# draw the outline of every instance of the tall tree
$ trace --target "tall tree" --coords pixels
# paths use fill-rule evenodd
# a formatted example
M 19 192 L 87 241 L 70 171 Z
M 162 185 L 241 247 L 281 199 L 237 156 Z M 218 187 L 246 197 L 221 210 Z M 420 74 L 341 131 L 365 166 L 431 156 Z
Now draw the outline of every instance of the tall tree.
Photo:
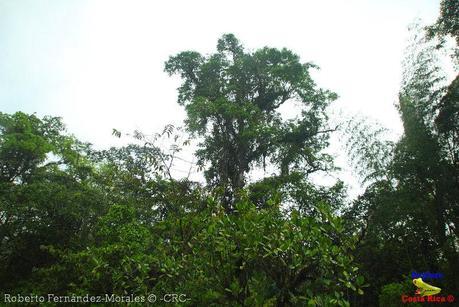
M 377 139 L 370 142 L 364 140 L 353 144 L 363 145 L 352 149 L 367 173 L 382 174 L 373 180 L 364 193 L 347 213 L 349 224 L 360 228 L 361 241 L 357 253 L 357 257 L 364 271 L 368 272 L 371 283 L 378 289 L 385 284 L 399 282 L 413 270 L 440 271 L 445 272 L 445 282 L 440 286 L 448 292 L 459 288 L 458 279 L 453 272 L 458 271 L 458 235 L 457 231 L 459 190 L 456 156 L 454 112 L 451 107 L 457 104 L 455 89 L 456 80 L 449 87 L 445 87 L 445 79 L 437 58 L 436 46 L 417 30 L 404 63 L 403 81 L 399 96 L 398 108 L 403 125 L 403 135 L 394 145 Z M 370 301 L 379 293 L 370 291 Z M 375 258 L 384 265 L 374 266 Z M 385 171 L 381 173 L 381 165 L 385 165 Z M 398 259 L 396 264 L 390 259 Z M 375 143 L 384 146 L 372 146 Z M 362 135 L 368 135 L 367 130 Z
M 267 161 L 278 167 L 279 176 L 286 176 L 298 170 L 306 175 L 312 172 L 330 167 L 328 159 L 319 152 L 327 145 L 329 129 L 326 125 L 327 116 L 325 110 L 329 103 L 336 98 L 336 94 L 317 88 L 308 71 L 316 66 L 309 63 L 303 64 L 297 55 L 287 49 L 263 48 L 250 53 L 245 50 L 233 34 L 225 34 L 218 40 L 217 52 L 206 57 L 194 51 L 186 51 L 170 58 L 165 65 L 165 70 L 170 74 L 179 74 L 183 81 L 179 89 L 178 103 L 185 106 L 187 113 L 186 123 L 188 130 L 203 139 L 197 154 L 201 166 L 209 165 L 205 172 L 209 185 L 223 187 L 226 206 L 230 211 L 235 200 L 236 192 L 245 186 L 247 173 L 255 165 L 264 165 Z M 298 115 L 295 119 L 283 120 L 279 110 L 282 105 L 292 101 L 297 101 Z

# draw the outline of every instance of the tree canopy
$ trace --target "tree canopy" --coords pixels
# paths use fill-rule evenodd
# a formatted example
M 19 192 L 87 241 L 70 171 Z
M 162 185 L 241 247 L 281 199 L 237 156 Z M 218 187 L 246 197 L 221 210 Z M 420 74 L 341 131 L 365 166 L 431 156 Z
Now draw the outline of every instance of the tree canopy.
M 186 109 L 185 131 L 171 125 L 151 137 L 135 130 L 126 146 L 99 149 L 81 141 L 67 131 L 61 118 L 18 112 L 12 114 L 0 113 L 0 295 L 4 299 L 9 295 L 103 296 L 107 305 L 117 296 L 128 303 L 132 295 L 142 300 L 137 305 L 152 303 L 146 300 L 152 294 L 159 298 L 169 294 L 180 295 L 180 306 L 388 306 L 403 306 L 402 295 L 414 295 L 415 288 L 410 279 L 413 272 L 441 272 L 443 279 L 435 281 L 445 296 L 459 291 L 459 83 L 457 75 L 449 81 L 438 59 L 449 36 L 457 40 L 458 1 L 442 1 L 439 19 L 433 26 L 417 30 L 403 65 L 403 75 L 397 106 L 404 131 L 398 140 L 385 139 L 385 127 L 358 119 L 342 123 L 347 152 L 365 187 L 364 192 L 353 200 L 348 197 L 346 183 L 338 179 L 331 185 L 323 186 L 311 179 L 314 172 L 332 172 L 335 168 L 333 158 L 326 153 L 330 136 L 338 127 L 330 127 L 328 107 L 338 96 L 333 92 L 319 87 L 310 75 L 316 65 L 304 62 L 291 50 L 266 47 L 252 51 L 247 51 L 233 34 L 225 34 L 218 40 L 216 52 L 206 56 L 194 51 L 184 51 L 170 57 L 164 65 L 168 75 L 179 74 L 178 103 Z M 172 166 L 190 139 L 199 141 L 195 156 L 207 182 L 196 182 L 173 175 Z M 262 178 L 250 180 L 250 173 L 265 166 L 274 171 Z M 286 118 L 281 111 L 286 104 L 297 111 L 295 118 Z M 169 149 L 160 145 L 164 139 L 173 144 Z M 129 136 L 114 129 L 113 137 Z
M 321 152 L 327 145 L 328 134 L 326 106 L 338 96 L 332 92 L 318 88 L 308 72 L 316 66 L 309 63 L 301 63 L 299 57 L 288 49 L 263 48 L 252 52 L 246 52 L 235 36 L 227 33 L 218 40 L 217 53 L 205 56 L 193 51 L 184 51 L 166 61 L 165 70 L 170 74 L 179 74 L 183 81 L 179 89 L 178 103 L 185 106 L 187 113 L 186 125 L 189 131 L 203 140 L 196 154 L 200 165 L 206 166 L 206 179 L 211 186 L 220 186 L 225 190 L 224 196 L 228 209 L 232 208 L 236 191 L 246 186 L 246 174 L 256 165 L 266 165 L 267 161 L 277 167 L 279 177 L 286 176 L 294 172 L 300 172 L 306 176 L 314 171 L 330 169 L 329 161 Z M 292 101 L 297 102 L 298 115 L 295 119 L 283 120 L 279 110 L 282 105 Z

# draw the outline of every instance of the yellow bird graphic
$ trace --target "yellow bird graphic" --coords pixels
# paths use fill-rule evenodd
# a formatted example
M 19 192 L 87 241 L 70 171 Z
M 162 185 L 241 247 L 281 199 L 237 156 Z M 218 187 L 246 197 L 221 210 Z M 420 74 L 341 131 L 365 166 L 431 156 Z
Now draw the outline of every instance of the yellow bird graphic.
M 429 296 L 434 295 L 440 293 L 441 290 L 442 289 L 428 284 L 423 281 L 422 278 L 416 278 L 418 279 L 413 279 L 413 284 L 418 288 L 419 288 L 416 292 L 416 294 L 418 294 L 422 296 Z

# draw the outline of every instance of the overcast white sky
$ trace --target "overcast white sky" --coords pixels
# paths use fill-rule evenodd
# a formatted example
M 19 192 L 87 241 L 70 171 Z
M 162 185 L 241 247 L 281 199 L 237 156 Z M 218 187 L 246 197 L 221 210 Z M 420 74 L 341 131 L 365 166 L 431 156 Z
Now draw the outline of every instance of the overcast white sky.
M 285 0 L 281 1 L 160 1 L 34 0 L 0 0 L 0 111 L 9 113 L 20 111 L 45 115 L 62 116 L 69 130 L 81 139 L 102 146 L 114 145 L 116 141 L 111 135 L 112 127 L 126 132 L 138 129 L 147 133 L 155 132 L 168 123 L 180 124 L 184 117 L 184 112 L 176 102 L 176 89 L 180 82 L 163 72 L 163 65 L 169 56 L 184 50 L 194 50 L 204 53 L 213 52 L 218 38 L 224 33 L 232 32 L 250 49 L 267 46 L 288 48 L 299 54 L 304 62 L 312 61 L 320 66 L 322 70 L 314 75 L 318 84 L 338 93 L 340 97 L 335 106 L 349 114 L 359 113 L 379 120 L 383 125 L 399 132 L 401 127 L 394 105 L 400 84 L 402 54 L 408 37 L 407 26 L 419 17 L 427 24 L 433 23 L 439 12 L 439 1 L 430 0 L 316 1 Z

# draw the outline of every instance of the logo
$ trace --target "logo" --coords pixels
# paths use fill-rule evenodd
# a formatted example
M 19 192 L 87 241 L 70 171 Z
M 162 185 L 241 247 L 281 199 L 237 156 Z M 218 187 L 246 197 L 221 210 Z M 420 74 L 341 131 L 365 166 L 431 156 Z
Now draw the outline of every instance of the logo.
M 417 272 L 415 271 L 411 273 L 411 278 L 413 279 L 422 278 L 423 280 L 434 279 L 441 279 L 444 277 L 443 273 L 439 273 L 423 272 Z
M 436 295 L 441 292 L 441 288 L 437 287 L 425 282 L 422 277 L 417 278 L 413 279 L 413 283 L 417 289 L 414 296 L 410 296 L 405 294 L 402 295 L 401 298 L 402 303 L 452 303 L 455 301 L 455 297 L 451 294 L 446 296 Z M 432 279 L 437 278 L 442 278 L 444 274 L 438 273 L 439 274 L 428 276 Z M 422 273 L 426 278 L 428 274 Z
M 440 293 L 441 289 L 437 287 L 431 285 L 423 281 L 422 278 L 416 278 L 418 279 L 413 279 L 413 283 L 418 289 L 415 294 L 419 294 L 421 296 L 431 296 Z

